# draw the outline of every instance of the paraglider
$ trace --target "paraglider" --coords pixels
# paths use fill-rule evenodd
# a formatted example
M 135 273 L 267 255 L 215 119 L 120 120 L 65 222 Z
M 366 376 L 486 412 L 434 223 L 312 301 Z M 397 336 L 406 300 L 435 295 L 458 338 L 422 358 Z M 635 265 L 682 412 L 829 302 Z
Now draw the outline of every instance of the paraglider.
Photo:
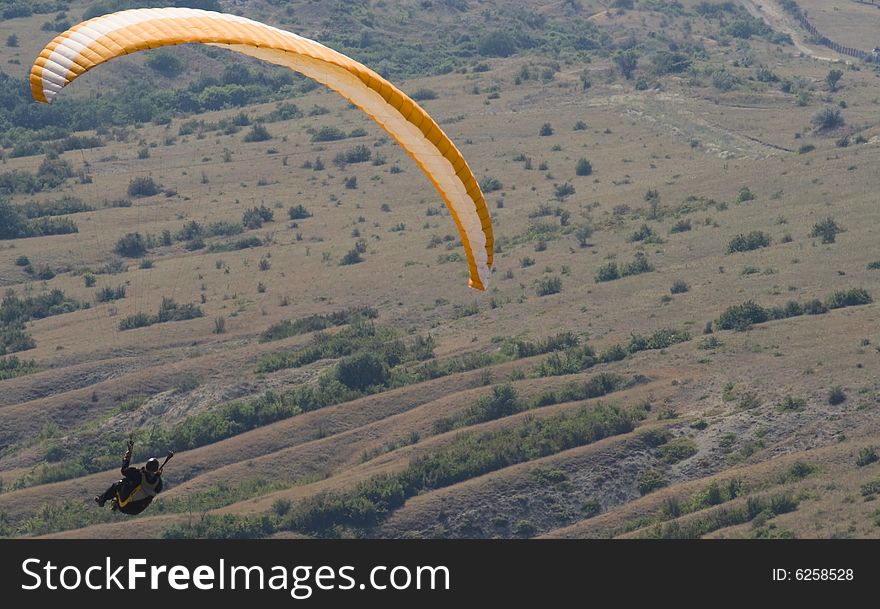
M 158 459 L 154 457 L 147 460 L 146 464 L 140 468 L 130 467 L 134 441 L 130 438 L 122 462 L 121 471 L 123 478 L 115 482 L 103 493 L 93 498 L 99 507 L 104 507 L 107 501 L 112 501 L 112 509 L 130 515 L 139 514 L 149 506 L 155 496 L 161 492 L 163 487 L 162 474 L 165 465 L 174 455 L 173 451 L 168 453 L 164 462 L 160 465 Z
M 325 85 L 361 109 L 388 132 L 419 165 L 445 201 L 458 228 L 469 266 L 469 286 L 481 290 L 487 289 L 493 265 L 493 235 L 490 215 L 479 185 L 461 153 L 433 119 L 413 100 L 374 71 L 348 57 L 314 41 L 240 16 L 187 8 L 130 9 L 98 17 L 74 26 L 58 36 L 42 50 L 31 69 L 30 82 L 33 98 L 48 104 L 61 89 L 93 67 L 120 56 L 142 50 L 187 43 L 201 43 L 222 47 L 292 69 Z

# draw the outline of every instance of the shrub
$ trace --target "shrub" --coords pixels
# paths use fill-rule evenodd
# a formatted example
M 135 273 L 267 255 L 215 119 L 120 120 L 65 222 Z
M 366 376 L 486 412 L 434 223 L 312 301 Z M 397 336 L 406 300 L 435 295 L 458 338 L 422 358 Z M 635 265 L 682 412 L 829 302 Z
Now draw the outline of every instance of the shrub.
M 564 201 L 568 197 L 575 193 L 575 187 L 568 182 L 561 184 L 554 184 L 554 197 L 559 201 Z
M 743 252 L 750 251 L 761 248 L 768 247 L 771 243 L 770 237 L 761 231 L 753 231 L 747 235 L 740 234 L 733 238 L 729 243 L 727 249 L 727 253 Z
M 860 450 L 856 462 L 859 467 L 866 466 L 878 461 L 879 459 L 874 446 L 869 446 Z
M 828 398 L 828 403 L 831 405 L 838 405 L 846 401 L 847 397 L 842 387 L 840 386 L 835 386 L 829 391 Z
M 351 389 L 364 390 L 373 386 L 384 386 L 388 384 L 390 377 L 388 366 L 383 358 L 371 352 L 363 352 L 344 358 L 336 365 L 335 376 L 338 381 Z
M 869 293 L 865 289 L 859 288 L 842 291 L 838 291 L 829 296 L 825 303 L 828 309 L 833 309 L 870 304 L 873 300 Z
M 416 91 L 409 96 L 416 101 L 434 100 L 438 97 L 437 93 L 433 90 L 425 88 L 421 88 Z
M 778 479 L 780 483 L 792 482 L 801 480 L 818 470 L 818 466 L 798 460 L 797 460 L 779 475 Z
M 109 302 L 120 299 L 125 298 L 126 294 L 126 285 L 121 285 L 116 288 L 112 288 L 108 286 L 103 287 L 96 295 L 97 302 Z
M 561 278 L 555 276 L 551 277 L 544 277 L 539 280 L 536 290 L 538 296 L 546 296 L 558 293 L 561 291 L 562 283 Z
M 656 235 L 652 228 L 647 225 L 648 224 L 643 224 L 639 229 L 634 232 L 628 237 L 628 241 L 632 242 L 649 241 L 651 238 L 656 236 Z
M 350 307 L 350 308 L 328 314 L 321 314 L 313 315 L 292 321 L 285 320 L 271 326 L 260 335 L 261 342 L 279 340 L 296 335 L 323 330 L 327 328 L 351 324 L 363 319 L 374 319 L 378 317 L 378 310 L 367 307 Z
M 347 164 L 353 164 L 366 162 L 370 160 L 372 156 L 372 151 L 364 145 L 361 144 L 347 151 L 341 152 L 334 157 L 333 162 L 337 167 L 343 167 Z
M 271 140 L 272 136 L 266 127 L 261 122 L 253 125 L 250 131 L 244 136 L 244 142 L 259 142 Z
M 578 161 L 575 168 L 577 176 L 588 176 L 592 174 L 593 170 L 591 163 L 585 158 L 578 159 Z
M 810 237 L 821 237 L 823 244 L 829 244 L 835 242 L 837 234 L 843 231 L 837 224 L 832 217 L 827 217 L 825 220 L 813 225 L 810 235 Z
M 153 179 L 152 177 L 146 176 L 140 176 L 131 179 L 127 191 L 129 196 L 136 197 L 146 197 L 153 196 L 159 193 L 160 187 Z
M 272 222 L 274 219 L 274 212 L 269 208 L 263 205 L 259 207 L 255 207 L 248 209 L 242 215 L 242 223 L 246 229 L 256 229 L 261 228 L 264 222 Z
M 645 495 L 651 492 L 667 485 L 667 482 L 661 472 L 653 470 L 647 470 L 638 474 L 637 481 L 638 489 L 641 495 Z
M 588 241 L 593 233 L 593 228 L 589 225 L 581 225 L 576 229 L 575 234 L 579 244 L 579 246 L 583 248 L 588 246 Z
M 697 454 L 698 450 L 694 441 L 689 438 L 681 437 L 672 440 L 661 446 L 657 450 L 657 455 L 664 463 L 671 464 L 677 463 L 690 457 Z
M 747 186 L 743 186 L 738 193 L 736 201 L 738 203 L 742 203 L 750 201 L 756 198 L 754 194 L 750 190 Z
M 495 30 L 484 35 L 478 43 L 477 50 L 481 55 L 489 57 L 507 57 L 516 52 L 516 41 L 510 33 L 504 30 Z
M 633 260 L 625 264 L 621 265 L 620 270 L 621 277 L 639 274 L 653 271 L 654 267 L 649 262 L 646 254 L 642 252 L 637 252 Z
M 485 176 L 480 182 L 480 188 L 484 193 L 488 193 L 503 189 L 503 184 L 499 180 L 495 178 L 490 176 Z
M 844 125 L 845 122 L 841 114 L 840 109 L 832 106 L 826 106 L 815 113 L 811 119 L 811 123 L 817 131 L 825 131 L 834 129 Z
M 180 305 L 170 298 L 164 297 L 156 315 L 149 315 L 142 312 L 129 316 L 122 320 L 119 325 L 119 329 L 122 331 L 149 326 L 154 324 L 188 320 L 203 317 L 204 313 L 201 308 L 193 304 Z
M 612 58 L 614 63 L 618 68 L 625 79 L 630 80 L 634 74 L 638 61 L 638 55 L 632 48 L 625 51 L 618 51 Z
M 743 331 L 748 329 L 754 324 L 763 323 L 769 320 L 769 316 L 766 310 L 762 306 L 750 300 L 740 305 L 734 305 L 730 307 L 722 313 L 717 322 L 717 327 L 724 330 L 731 330 Z
M 15 356 L 6 357 L 0 358 L 0 380 L 5 380 L 32 373 L 38 370 L 35 360 L 21 360 Z M 0 341 L 0 352 L 4 352 L 4 343 Z
M 359 263 L 364 260 L 357 248 L 355 248 L 348 251 L 339 262 L 339 265 L 351 265 Z
M 674 294 L 685 293 L 689 291 L 689 287 L 687 283 L 681 280 L 676 280 L 672 285 L 670 289 L 671 293 Z
M 140 233 L 136 232 L 134 233 L 128 233 L 117 241 L 114 251 L 121 256 L 132 258 L 140 258 L 144 256 L 148 250 L 146 241 Z
M 145 63 L 150 68 L 168 78 L 173 78 L 180 75 L 184 71 L 184 66 L 180 59 L 175 55 L 163 50 L 159 50 L 150 53 Z
M 692 229 L 691 220 L 684 219 L 676 222 L 670 229 L 670 233 L 679 233 L 689 231 Z
M 543 123 L 539 130 L 539 136 L 548 136 L 553 135 L 554 131 L 550 123 Z
M 340 129 L 334 126 L 323 126 L 312 134 L 311 139 L 312 142 L 322 142 L 339 140 L 344 139 L 348 136 L 346 133 Z
M 613 262 L 609 262 L 599 268 L 596 274 L 595 279 L 596 282 L 604 282 L 619 279 L 620 275 L 617 264 Z
M 312 215 L 302 204 L 298 204 L 298 205 L 290 207 L 288 210 L 289 219 L 294 220 L 305 219 L 311 217 Z

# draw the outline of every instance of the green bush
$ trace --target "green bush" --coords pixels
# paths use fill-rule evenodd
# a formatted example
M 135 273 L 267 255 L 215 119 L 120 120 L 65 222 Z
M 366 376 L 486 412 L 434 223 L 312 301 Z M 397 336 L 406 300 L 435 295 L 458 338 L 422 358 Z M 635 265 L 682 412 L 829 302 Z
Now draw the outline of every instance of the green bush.
M 344 139 L 348 137 L 346 133 L 340 129 L 334 126 L 323 126 L 312 134 L 311 139 L 312 142 L 324 142 Z
M 139 176 L 131 179 L 127 191 L 129 196 L 134 197 L 146 197 L 153 196 L 159 193 L 160 189 L 159 184 L 154 181 L 152 177 L 146 176 Z
M 113 251 L 122 256 L 132 258 L 142 258 L 148 251 L 147 242 L 140 233 L 136 232 L 127 234 L 118 240 Z
M 677 280 L 671 285 L 670 291 L 672 294 L 676 294 L 685 293 L 689 291 L 689 287 L 687 283 L 681 280 Z
M 425 88 L 420 88 L 410 95 L 411 98 L 416 101 L 434 100 L 438 97 L 437 93 L 433 90 Z
M 271 326 L 260 335 L 260 342 L 267 342 L 282 339 L 301 334 L 323 330 L 332 327 L 350 324 L 363 320 L 374 319 L 378 317 L 378 310 L 368 307 L 350 307 L 350 308 L 328 314 L 317 314 L 295 320 L 285 320 Z
M 174 78 L 180 75 L 184 70 L 183 62 L 174 54 L 163 50 L 159 50 L 149 53 L 145 65 L 167 78 Z
M 383 358 L 371 352 L 363 352 L 344 358 L 335 366 L 335 376 L 337 380 L 348 388 L 362 391 L 374 386 L 386 386 L 390 380 L 390 375 L 388 366 Z
M 97 302 L 109 302 L 120 299 L 125 298 L 126 294 L 126 285 L 121 285 L 114 288 L 109 287 L 111 286 L 106 286 L 97 292 L 96 297 Z
M 127 317 L 120 322 L 119 329 L 123 331 L 152 325 L 160 323 L 165 323 L 177 321 L 183 321 L 203 317 L 204 313 L 201 308 L 193 304 L 180 305 L 170 298 L 164 297 L 156 315 L 148 315 L 141 312 Z
M 689 438 L 682 437 L 671 440 L 658 448 L 656 452 L 657 456 L 665 463 L 670 464 L 674 464 L 689 458 L 698 452 L 695 442 Z
M 858 467 L 863 467 L 869 465 L 880 460 L 873 445 L 860 449 L 856 462 Z
M 836 223 L 833 218 L 829 217 L 813 226 L 809 237 L 821 237 L 823 244 L 829 244 L 835 242 L 837 234 L 843 231 Z
M 543 297 L 561 292 L 562 286 L 561 278 L 556 276 L 544 277 L 539 280 L 536 290 L 538 296 Z
M 829 391 L 828 398 L 828 403 L 831 405 L 838 405 L 846 401 L 847 397 L 842 387 L 840 386 L 835 386 Z
M 15 356 L 8 357 L 0 357 L 0 381 L 9 379 L 33 373 L 38 370 L 37 363 L 33 360 L 22 360 Z M 0 341 L 0 352 L 5 352 L 3 343 Z
M 253 125 L 250 131 L 244 136 L 244 142 L 261 142 L 271 140 L 272 136 L 266 127 L 261 122 Z
M 869 293 L 865 289 L 859 288 L 854 288 L 848 290 L 838 291 L 829 296 L 825 303 L 828 309 L 833 309 L 870 304 L 873 300 Z
M 826 106 L 815 113 L 811 119 L 811 123 L 817 131 L 825 131 L 835 129 L 844 125 L 845 121 L 841 114 L 840 109 L 832 106 Z
M 636 481 L 640 494 L 645 495 L 651 492 L 667 485 L 668 483 L 662 473 L 654 470 L 646 470 L 639 474 Z
M 766 322 L 770 318 L 765 308 L 750 300 L 740 305 L 733 305 L 723 312 L 716 323 L 718 328 L 724 330 L 731 330 L 743 331 L 749 329 L 752 325 Z
M 587 176 L 591 175 L 593 171 L 592 164 L 585 158 L 580 158 L 576 164 L 575 171 L 577 176 Z
M 596 274 L 595 279 L 596 282 L 605 282 L 615 280 L 620 278 L 620 275 L 617 264 L 613 262 L 609 262 L 599 268 Z
M 654 267 L 648 261 L 647 255 L 642 252 L 637 252 L 633 260 L 620 266 L 620 276 L 623 277 L 654 271 Z
M 302 204 L 298 204 L 298 205 L 290 207 L 288 210 L 288 215 L 290 220 L 294 220 L 305 219 L 311 217 L 312 215 Z
M 746 235 L 740 234 L 733 238 L 728 244 L 727 253 L 732 253 L 750 251 L 761 248 L 768 247 L 771 243 L 770 238 L 764 233 L 760 231 L 754 231 Z
M 364 259 L 360 252 L 355 248 L 348 251 L 339 262 L 339 265 L 351 265 L 363 262 Z

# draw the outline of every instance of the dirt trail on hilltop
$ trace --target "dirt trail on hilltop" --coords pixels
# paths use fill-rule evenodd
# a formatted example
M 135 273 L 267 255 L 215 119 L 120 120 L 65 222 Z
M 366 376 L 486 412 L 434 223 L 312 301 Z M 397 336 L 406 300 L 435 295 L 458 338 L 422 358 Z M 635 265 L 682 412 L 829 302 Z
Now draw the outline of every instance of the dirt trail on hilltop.
M 804 43 L 805 36 L 803 31 L 794 20 L 790 18 L 774 0 L 739 0 L 752 16 L 762 19 L 773 28 L 790 36 L 797 50 L 807 56 L 822 61 L 840 61 L 832 57 L 819 55 Z

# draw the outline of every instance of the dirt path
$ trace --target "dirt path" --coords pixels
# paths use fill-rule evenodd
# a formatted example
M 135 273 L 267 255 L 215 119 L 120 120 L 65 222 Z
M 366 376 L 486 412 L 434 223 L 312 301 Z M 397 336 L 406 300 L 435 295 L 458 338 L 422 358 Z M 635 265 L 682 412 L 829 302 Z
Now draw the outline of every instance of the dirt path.
M 794 20 L 790 18 L 774 0 L 740 0 L 741 3 L 752 16 L 763 19 L 769 25 L 775 29 L 790 36 L 797 50 L 807 56 L 818 60 L 831 62 L 840 60 L 833 57 L 819 55 L 804 43 L 804 32 Z

